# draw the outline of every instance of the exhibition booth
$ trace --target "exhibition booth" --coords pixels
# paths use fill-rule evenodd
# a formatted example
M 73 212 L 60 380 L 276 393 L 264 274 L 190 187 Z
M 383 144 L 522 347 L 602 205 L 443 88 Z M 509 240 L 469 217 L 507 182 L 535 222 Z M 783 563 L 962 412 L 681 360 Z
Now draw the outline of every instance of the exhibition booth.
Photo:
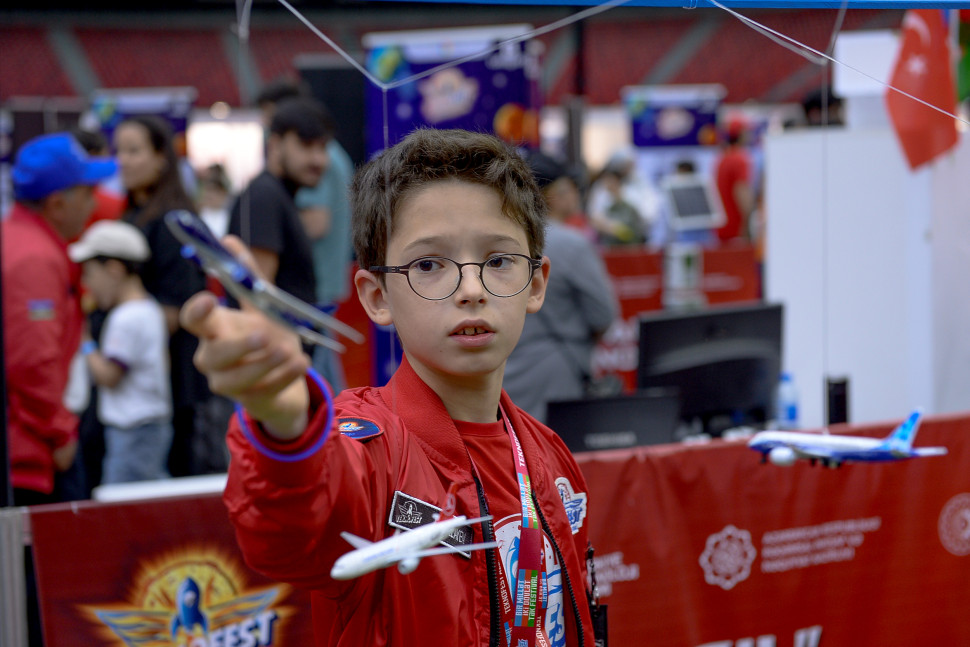
M 731 304 L 784 303 L 785 321 L 776 361 L 798 376 L 804 424 L 817 429 L 825 419 L 823 385 L 832 375 L 852 378 L 852 419 L 863 423 L 832 426 L 833 433 L 883 438 L 894 425 L 888 418 L 922 405 L 928 412 L 915 444 L 947 447 L 947 455 L 876 464 L 847 464 L 835 470 L 801 461 L 787 468 L 765 463 L 743 437 L 634 447 L 576 454 L 587 481 L 590 529 L 599 597 L 609 608 L 611 644 L 683 647 L 814 647 L 818 645 L 970 645 L 970 480 L 970 366 L 965 331 L 970 293 L 965 277 L 970 203 L 970 137 L 936 165 L 913 174 L 904 164 L 886 124 L 848 127 L 764 134 L 757 163 L 763 164 L 767 251 L 763 267 L 756 247 L 741 242 L 716 247 L 693 244 L 603 250 L 603 258 L 620 303 L 621 316 L 594 351 L 594 372 L 619 376 L 626 394 L 642 388 L 640 321 L 645 314 Z M 246 567 L 221 500 L 222 476 L 194 488 L 138 497 L 0 510 L 0 644 L 26 647 L 25 558 L 33 560 L 46 645 L 184 645 L 188 647 L 303 645 L 313 642 L 308 593 L 265 578 Z M 449 87 L 489 96 L 493 111 L 472 111 L 466 126 L 538 141 L 533 50 L 515 42 L 481 63 L 411 88 L 372 89 L 371 112 L 390 98 L 395 118 L 385 131 L 379 115 L 370 115 L 369 153 L 407 129 L 416 114 L 429 121 L 469 108 L 446 95 Z M 383 384 L 396 367 L 401 349 L 392 330 L 375 327 L 353 297 L 339 305 L 335 316 L 365 334 L 365 344 L 349 345 L 343 360 L 348 386 Z M 420 32 L 407 38 L 372 35 L 367 42 L 369 62 L 388 84 L 419 70 L 432 70 L 447 57 Z M 655 148 L 640 160 L 641 171 L 656 180 L 685 154 L 706 169 L 715 148 L 659 143 L 643 131 L 656 118 L 642 92 L 630 93 L 635 145 Z M 718 98 L 695 113 L 713 116 Z M 261 132 L 251 129 L 250 143 L 259 145 Z

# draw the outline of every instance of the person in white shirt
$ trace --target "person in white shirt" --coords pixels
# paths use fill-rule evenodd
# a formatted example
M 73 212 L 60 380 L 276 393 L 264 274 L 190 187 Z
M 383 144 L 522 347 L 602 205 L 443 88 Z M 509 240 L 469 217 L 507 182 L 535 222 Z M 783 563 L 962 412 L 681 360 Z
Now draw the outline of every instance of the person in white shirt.
M 148 242 L 138 228 L 126 222 L 106 220 L 94 224 L 68 250 L 71 260 L 82 264 L 82 281 L 100 308 L 108 312 L 102 331 L 100 346 L 86 334 L 81 349 L 93 380 L 98 387 L 99 418 L 105 427 L 105 453 L 102 483 L 107 484 L 167 478 L 166 463 L 173 435 L 168 356 L 168 334 L 164 314 L 160 306 L 146 290 L 139 276 L 140 266 L 151 257 Z

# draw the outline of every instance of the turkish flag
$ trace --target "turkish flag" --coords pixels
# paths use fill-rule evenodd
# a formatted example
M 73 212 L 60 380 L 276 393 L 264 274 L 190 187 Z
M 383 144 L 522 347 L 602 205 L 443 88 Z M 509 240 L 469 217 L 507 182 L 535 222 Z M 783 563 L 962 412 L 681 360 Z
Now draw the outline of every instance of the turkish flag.
M 941 9 L 907 10 L 903 20 L 902 45 L 890 79 L 890 85 L 950 113 L 955 113 L 956 103 L 953 64 L 947 39 L 948 32 Z M 886 99 L 889 115 L 911 169 L 915 169 L 955 146 L 958 136 L 955 119 L 888 88 Z

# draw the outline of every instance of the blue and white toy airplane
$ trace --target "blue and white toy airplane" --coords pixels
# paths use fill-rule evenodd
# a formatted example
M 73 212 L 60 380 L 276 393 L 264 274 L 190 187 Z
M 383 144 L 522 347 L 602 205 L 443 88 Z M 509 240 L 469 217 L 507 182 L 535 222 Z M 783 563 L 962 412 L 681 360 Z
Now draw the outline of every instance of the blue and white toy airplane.
M 217 279 L 233 297 L 240 301 L 246 300 L 272 318 L 293 328 L 304 341 L 328 347 L 339 352 L 345 351 L 344 345 L 324 334 L 326 330 L 334 331 L 358 343 L 364 342 L 364 337 L 358 331 L 315 307 L 265 281 L 254 274 L 225 248 L 198 217 L 184 210 L 178 210 L 166 213 L 165 222 L 174 236 L 183 244 L 182 255 L 197 264 L 209 275 Z
M 916 448 L 912 447 L 922 416 L 922 411 L 917 409 L 885 439 L 877 439 L 820 433 L 811 433 L 776 431 L 765 431 L 755 434 L 747 444 L 750 448 L 762 453 L 762 462 L 769 460 L 775 465 L 790 466 L 798 459 L 804 459 L 830 467 L 835 468 L 846 462 L 887 462 L 919 457 L 944 455 L 948 452 L 946 447 L 930 447 Z

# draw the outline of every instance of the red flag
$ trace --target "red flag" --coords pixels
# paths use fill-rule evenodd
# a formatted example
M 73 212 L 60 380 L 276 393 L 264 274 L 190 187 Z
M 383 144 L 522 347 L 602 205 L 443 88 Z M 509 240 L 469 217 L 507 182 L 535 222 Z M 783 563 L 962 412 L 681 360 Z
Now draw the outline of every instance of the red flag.
M 947 30 L 941 10 L 907 10 L 903 20 L 902 46 L 890 80 L 891 85 L 947 112 L 954 113 L 956 108 L 956 93 L 953 75 L 953 65 L 947 40 Z M 891 89 L 887 89 L 887 106 L 890 117 L 911 169 L 919 167 L 956 145 L 958 136 L 954 119 Z

